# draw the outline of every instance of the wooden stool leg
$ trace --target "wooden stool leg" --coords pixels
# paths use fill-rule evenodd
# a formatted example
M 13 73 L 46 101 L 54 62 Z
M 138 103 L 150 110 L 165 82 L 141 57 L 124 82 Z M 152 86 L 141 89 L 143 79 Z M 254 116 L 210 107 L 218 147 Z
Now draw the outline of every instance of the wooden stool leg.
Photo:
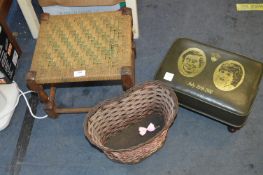
M 53 86 L 51 86 L 50 91 L 49 102 L 46 104 L 45 105 L 44 109 L 49 116 L 53 118 L 57 118 L 58 117 L 58 113 L 56 111 L 55 96 L 55 87 Z
M 42 85 L 37 84 L 35 80 L 36 74 L 36 72 L 32 71 L 31 71 L 27 73 L 26 77 L 27 85 L 29 89 L 36 92 L 37 93 L 38 93 L 40 101 L 43 103 L 47 103 L 49 102 L 49 98 L 47 94 L 46 94 Z
M 123 90 L 127 91 L 126 90 L 134 86 L 134 71 L 132 67 L 122 67 L 121 72 L 121 77 L 123 89 Z
M 36 75 L 36 72 L 34 71 L 29 71 L 26 76 L 27 85 L 29 89 L 38 93 L 39 98 L 41 102 L 45 104 L 45 110 L 49 116 L 56 117 L 57 115 L 55 111 L 55 103 L 53 99 L 55 98 L 51 97 L 53 98 L 49 98 L 45 91 L 44 90 L 43 86 L 36 83 L 35 79 Z M 54 96 L 53 94 L 55 93 L 52 93 L 53 96 Z M 52 92 L 52 90 L 50 91 Z

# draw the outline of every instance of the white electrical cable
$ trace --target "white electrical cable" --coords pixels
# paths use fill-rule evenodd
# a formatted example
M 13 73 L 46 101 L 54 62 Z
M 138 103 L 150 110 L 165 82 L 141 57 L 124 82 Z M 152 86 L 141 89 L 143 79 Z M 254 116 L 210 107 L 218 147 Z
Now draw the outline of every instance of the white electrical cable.
M 22 95 L 23 96 L 25 101 L 32 116 L 33 117 L 37 119 L 44 119 L 48 117 L 48 115 L 42 116 L 40 117 L 33 114 L 31 107 L 28 101 L 26 96 L 24 96 L 28 93 L 32 93 L 32 92 L 36 93 L 34 91 L 30 91 L 24 92 L 20 89 L 17 87 L 20 93 L 19 97 L 18 95 L 18 100 L 16 101 L 19 101 L 19 99 Z
M 32 93 L 36 93 L 33 91 L 29 91 L 23 92 L 17 85 L 16 83 L 17 88 L 20 93 L 17 99 L 16 103 L 12 109 L 8 112 L 6 114 L 10 113 L 11 112 L 15 109 L 19 102 L 20 97 L 23 96 L 28 108 L 30 112 L 30 113 L 32 116 L 33 117 L 37 119 L 44 119 L 48 117 L 48 115 L 42 116 L 40 117 L 33 114 L 31 107 L 27 99 L 26 94 Z M 15 81 L 12 82 L 15 83 Z

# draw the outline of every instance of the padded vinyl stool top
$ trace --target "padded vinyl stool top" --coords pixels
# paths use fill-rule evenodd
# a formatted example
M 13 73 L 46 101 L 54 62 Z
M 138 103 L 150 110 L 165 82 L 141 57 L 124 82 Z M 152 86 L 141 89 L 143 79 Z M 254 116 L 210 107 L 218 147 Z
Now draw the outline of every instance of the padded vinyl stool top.
M 41 21 L 40 31 L 35 50 L 32 63 L 31 70 L 36 72 L 36 82 L 40 84 L 57 83 L 87 81 L 114 80 L 121 80 L 121 68 L 125 66 L 133 66 L 132 53 L 132 16 L 123 14 L 121 10 L 115 12 L 110 12 L 66 15 L 50 16 L 45 20 Z

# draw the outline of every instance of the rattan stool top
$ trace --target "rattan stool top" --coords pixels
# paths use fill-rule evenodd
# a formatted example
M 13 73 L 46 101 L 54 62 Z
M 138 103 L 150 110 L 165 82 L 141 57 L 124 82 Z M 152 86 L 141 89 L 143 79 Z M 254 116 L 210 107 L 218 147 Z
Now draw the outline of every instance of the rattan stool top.
M 121 79 L 121 67 L 128 66 L 132 66 L 132 17 L 129 15 L 125 15 L 120 11 L 110 12 L 82 14 L 51 16 L 46 20 L 41 21 L 41 25 L 39 35 L 34 54 L 32 63 L 31 70 L 36 72 L 36 82 L 40 84 L 53 83 L 88 81 L 113 80 L 117 80 Z

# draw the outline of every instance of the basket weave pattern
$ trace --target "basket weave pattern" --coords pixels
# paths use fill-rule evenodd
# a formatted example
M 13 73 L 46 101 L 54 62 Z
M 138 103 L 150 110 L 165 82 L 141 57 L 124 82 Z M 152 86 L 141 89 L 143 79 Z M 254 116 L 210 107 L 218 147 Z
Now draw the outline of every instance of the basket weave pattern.
M 92 143 L 102 150 L 110 159 L 125 163 L 136 163 L 146 158 L 159 149 L 164 143 L 167 135 L 168 129 L 174 120 L 178 109 L 178 103 L 177 98 L 172 89 L 157 81 L 149 82 L 131 89 L 121 97 L 114 100 L 104 102 L 95 107 L 94 111 L 87 115 L 84 125 L 84 130 L 85 134 Z M 108 147 L 104 146 L 107 139 L 115 133 L 122 130 L 130 125 L 130 124 L 135 123 L 153 113 L 158 113 L 164 117 L 164 125 L 161 131 L 156 135 L 145 143 L 140 144 L 127 149 L 122 149 L 114 150 Z
M 120 71 L 123 66 L 132 66 L 132 20 L 130 15 L 123 15 L 121 11 L 115 12 L 105 12 L 85 14 L 57 15 L 49 16 L 48 20 L 42 20 L 38 40 L 37 42 L 32 64 L 31 70 L 37 72 L 36 81 L 41 84 L 48 83 L 74 82 L 81 81 L 112 80 L 116 80 L 120 79 Z M 86 72 L 85 76 L 77 77 L 73 76 L 75 71 L 84 71 Z

